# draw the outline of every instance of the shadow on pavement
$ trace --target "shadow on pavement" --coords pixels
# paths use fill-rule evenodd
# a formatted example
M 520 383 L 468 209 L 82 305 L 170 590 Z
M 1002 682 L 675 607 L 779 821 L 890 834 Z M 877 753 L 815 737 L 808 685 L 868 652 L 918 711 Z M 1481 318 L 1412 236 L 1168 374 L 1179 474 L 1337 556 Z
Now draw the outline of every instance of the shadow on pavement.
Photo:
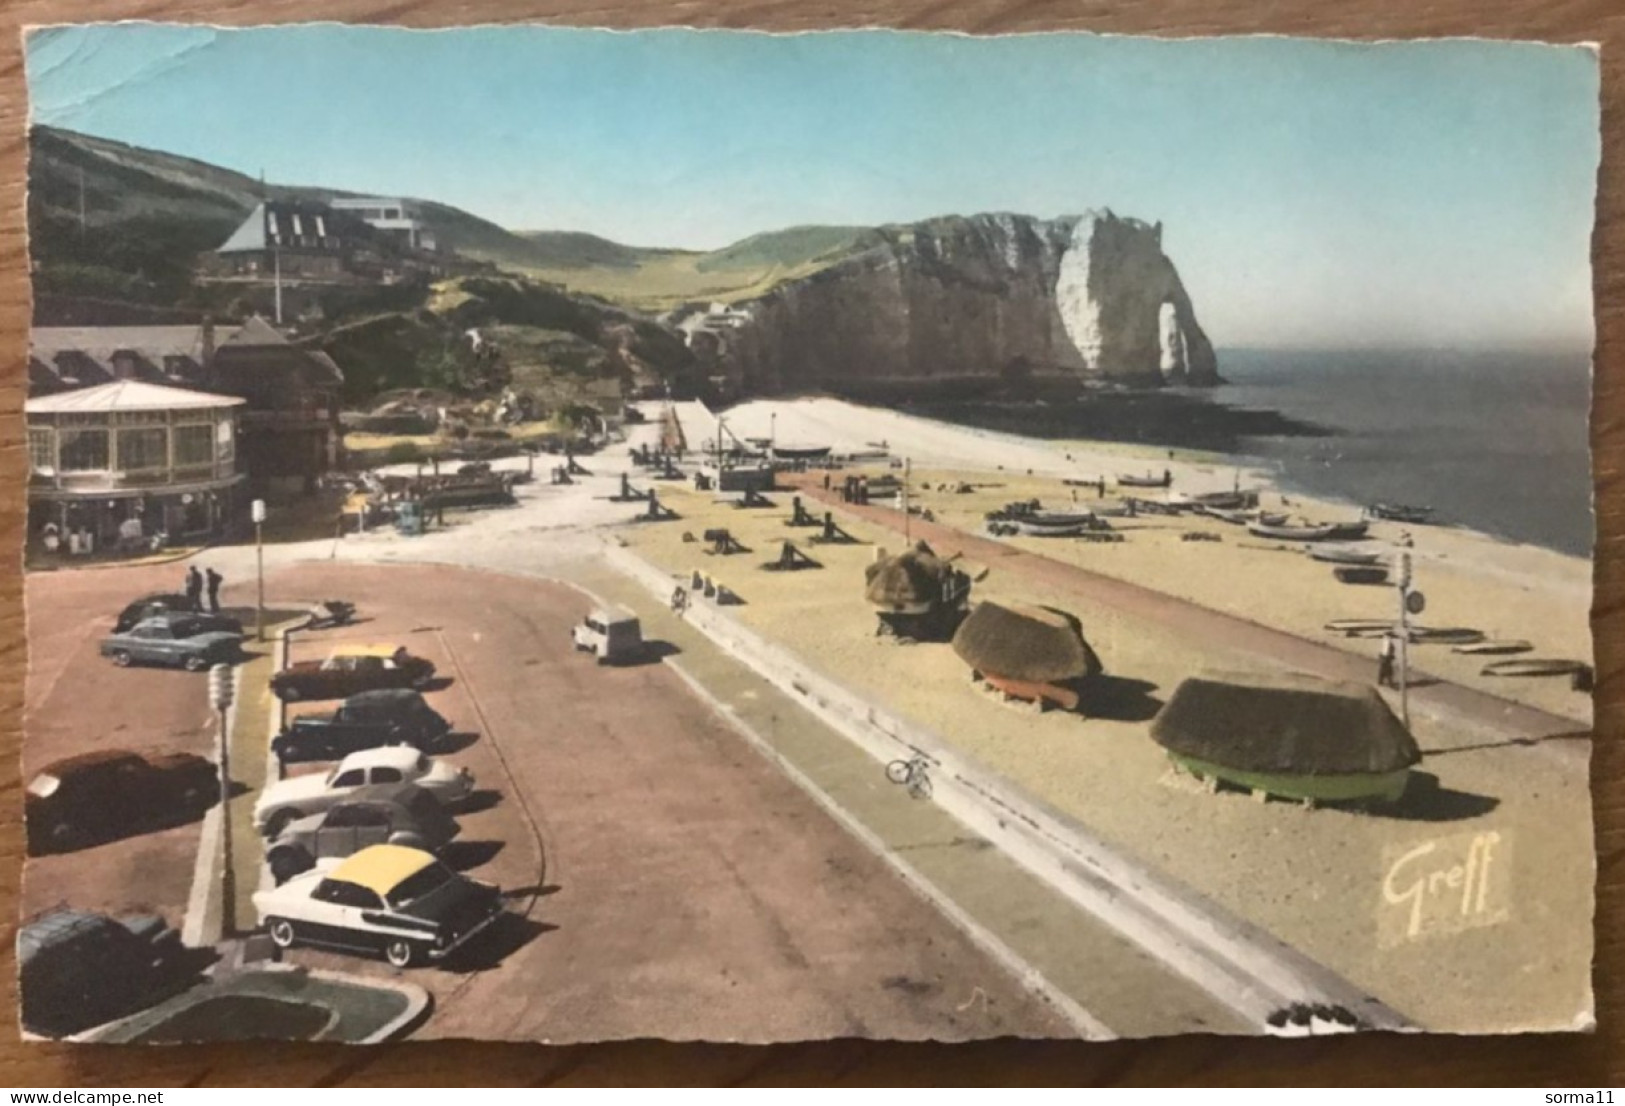
M 444 962 L 443 966 L 448 972 L 464 974 L 491 970 L 501 965 L 504 960 L 542 934 L 556 930 L 557 926 L 525 917 L 515 913 L 507 913 L 491 925 L 490 929 L 457 951 Z
M 504 847 L 504 841 L 455 841 L 448 844 L 441 850 L 441 859 L 454 870 L 462 872 L 478 867 L 492 860 Z
M 479 733 L 470 731 L 453 731 L 441 736 L 430 743 L 432 752 L 436 755 L 449 755 L 466 749 L 475 743 L 479 738 Z
M 460 816 L 469 814 L 480 813 L 494 808 L 501 800 L 501 793 L 493 789 L 485 788 L 476 790 L 466 799 L 455 807 L 455 813 Z

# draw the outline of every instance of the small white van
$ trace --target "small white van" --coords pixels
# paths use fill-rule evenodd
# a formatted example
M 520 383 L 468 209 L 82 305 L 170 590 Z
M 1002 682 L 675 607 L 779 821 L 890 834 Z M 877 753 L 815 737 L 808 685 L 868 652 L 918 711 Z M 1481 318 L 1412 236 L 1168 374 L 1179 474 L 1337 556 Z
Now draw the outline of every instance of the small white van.
M 583 621 L 572 627 L 572 639 L 575 650 L 594 653 L 600 664 L 621 662 L 638 659 L 643 649 L 640 621 L 636 615 L 622 608 L 599 608 L 590 612 Z

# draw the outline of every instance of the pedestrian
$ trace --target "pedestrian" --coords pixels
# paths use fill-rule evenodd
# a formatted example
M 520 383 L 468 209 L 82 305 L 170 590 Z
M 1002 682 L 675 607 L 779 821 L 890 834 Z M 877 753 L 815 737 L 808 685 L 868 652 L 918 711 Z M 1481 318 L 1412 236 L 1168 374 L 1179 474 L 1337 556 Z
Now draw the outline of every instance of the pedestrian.
M 1379 653 L 1378 674 L 1377 682 L 1379 686 L 1392 688 L 1397 686 L 1395 679 L 1396 641 L 1392 634 L 1386 634 L 1383 638 Z
M 218 614 L 220 612 L 219 591 L 223 581 L 223 577 L 211 567 L 205 573 L 206 589 L 210 613 Z
M 195 564 L 189 568 L 186 578 L 185 593 L 189 609 L 195 613 L 201 613 L 201 599 L 203 587 L 203 578 Z

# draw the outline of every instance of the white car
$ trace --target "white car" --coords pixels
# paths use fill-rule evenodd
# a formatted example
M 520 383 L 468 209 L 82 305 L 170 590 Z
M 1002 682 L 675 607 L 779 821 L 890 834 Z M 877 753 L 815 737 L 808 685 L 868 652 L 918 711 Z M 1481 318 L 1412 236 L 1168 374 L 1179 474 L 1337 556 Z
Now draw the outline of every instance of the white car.
M 411 783 L 429 792 L 445 806 L 466 800 L 474 789 L 474 779 L 467 769 L 455 768 L 443 761 L 432 759 L 409 746 L 391 746 L 353 752 L 328 773 L 298 776 L 272 783 L 265 788 L 254 806 L 255 827 L 266 836 L 274 839 L 293 821 L 322 812 L 365 785 Z
M 387 844 L 370 846 L 333 866 L 303 874 L 274 889 L 257 892 L 252 896 L 259 920 L 279 949 L 302 943 L 353 952 L 380 953 L 397 969 L 444 958 L 503 916 L 503 899 L 498 887 L 459 875 L 429 853 L 413 848 Z

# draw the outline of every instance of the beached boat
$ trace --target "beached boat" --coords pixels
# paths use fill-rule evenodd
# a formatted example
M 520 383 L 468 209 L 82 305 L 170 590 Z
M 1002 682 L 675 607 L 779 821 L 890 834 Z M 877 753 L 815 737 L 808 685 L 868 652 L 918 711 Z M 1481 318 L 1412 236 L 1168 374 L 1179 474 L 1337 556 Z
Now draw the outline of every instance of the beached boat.
M 1171 474 L 1166 472 L 1161 475 L 1148 475 L 1118 474 L 1117 479 L 1118 486 L 1126 487 L 1157 488 L 1170 487 L 1172 483 Z
M 1338 523 L 1331 524 L 1333 528 L 1330 540 L 1349 541 L 1356 541 L 1364 538 L 1368 535 L 1370 525 L 1368 521 L 1361 520 L 1356 522 Z
M 1248 523 L 1248 532 L 1258 537 L 1275 540 L 1297 542 L 1311 542 L 1329 540 L 1336 532 L 1336 526 L 1331 524 L 1293 526 L 1289 525 L 1273 525 L 1260 522 Z
M 1209 506 L 1198 507 L 1200 513 L 1234 525 L 1245 525 L 1257 520 L 1257 512 L 1249 510 L 1220 508 Z
M 1325 623 L 1323 628 L 1328 632 L 1341 633 L 1350 636 L 1368 636 L 1385 633 L 1393 629 L 1394 623 L 1392 619 L 1351 618 L 1334 620 Z
M 1470 644 L 1464 644 L 1453 647 L 1452 651 L 1459 654 L 1474 655 L 1498 655 L 1530 652 L 1534 648 L 1530 641 L 1518 639 L 1492 639 L 1486 641 Z
M 1083 534 L 1091 528 L 1087 521 L 1060 524 L 1040 523 L 1024 518 L 1005 525 L 1008 533 L 1008 526 L 1013 526 L 1022 536 L 1041 537 L 1068 537 Z
M 1073 512 L 1055 511 L 1037 511 L 1018 517 L 1018 521 L 1029 523 L 1036 526 L 1050 526 L 1061 527 L 1092 524 L 1096 516 L 1092 511 Z
M 1579 661 L 1560 659 L 1529 658 L 1492 662 L 1482 669 L 1482 675 L 1501 677 L 1528 677 L 1574 675 L 1587 671 L 1589 666 Z
M 1380 550 L 1368 550 L 1345 546 L 1322 546 L 1309 551 L 1309 556 L 1314 560 L 1334 564 L 1354 566 L 1368 566 L 1378 564 L 1386 554 Z
M 1239 510 L 1254 509 L 1258 507 L 1258 493 L 1251 490 L 1239 491 L 1204 493 L 1193 496 L 1191 500 L 1202 508 L 1229 510 Z
M 1416 506 L 1397 504 L 1375 503 L 1366 508 L 1367 513 L 1374 518 L 1414 524 L 1424 524 L 1431 521 L 1434 510 L 1431 506 Z
M 1446 627 L 1434 628 L 1412 627 L 1410 639 L 1413 643 L 1451 645 L 1457 646 L 1478 644 L 1487 640 L 1487 635 L 1478 630 L 1462 627 Z
M 777 459 L 790 460 L 814 460 L 826 458 L 831 453 L 832 447 L 828 445 L 788 445 L 776 444 L 770 447 L 772 455 Z
M 1278 798 L 1310 803 L 1398 801 L 1406 789 L 1411 769 L 1423 758 L 1418 745 L 1375 688 L 1365 684 L 1321 680 L 1307 675 L 1206 672 L 1187 678 L 1174 691 L 1151 725 L 1150 736 L 1179 768 L 1208 783 L 1212 791 L 1227 786 L 1250 790 L 1258 799 Z

